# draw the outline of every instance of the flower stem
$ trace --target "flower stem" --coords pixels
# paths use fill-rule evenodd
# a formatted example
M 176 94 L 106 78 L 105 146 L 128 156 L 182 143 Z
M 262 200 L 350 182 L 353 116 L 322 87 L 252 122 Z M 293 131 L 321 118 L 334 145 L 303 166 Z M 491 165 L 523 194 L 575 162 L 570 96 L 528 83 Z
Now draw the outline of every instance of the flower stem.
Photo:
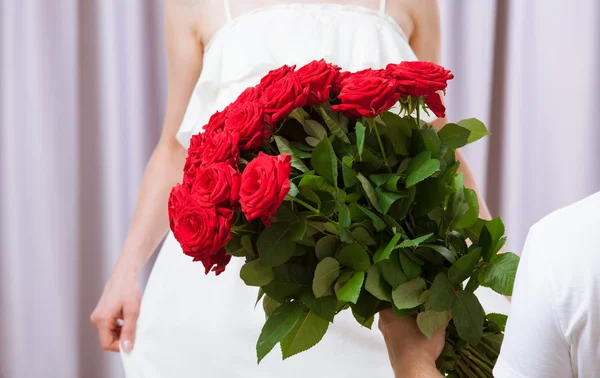
M 384 165 L 388 170 L 390 173 L 392 172 L 387 160 L 387 158 L 383 145 L 382 140 L 378 131 L 377 123 L 373 121 L 372 125 L 375 132 L 376 136 L 382 155 L 384 163 Z
M 303 201 L 295 197 L 289 196 L 289 195 L 285 197 L 287 198 L 285 199 L 295 202 L 311 211 L 316 214 L 319 215 L 326 216 L 323 214 L 317 209 Z

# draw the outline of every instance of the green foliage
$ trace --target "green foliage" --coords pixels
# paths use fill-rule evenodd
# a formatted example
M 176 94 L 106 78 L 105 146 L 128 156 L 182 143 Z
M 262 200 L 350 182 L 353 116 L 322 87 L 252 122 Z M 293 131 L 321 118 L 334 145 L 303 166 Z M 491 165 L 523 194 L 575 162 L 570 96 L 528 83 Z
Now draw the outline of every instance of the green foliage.
M 454 373 L 459 361 L 469 367 L 476 363 L 466 353 L 477 354 L 476 358 L 495 359 L 506 318 L 494 313 L 487 318 L 473 292 L 480 284 L 504 295 L 512 293 L 519 258 L 513 254 L 498 254 L 505 242 L 504 226 L 499 218 L 489 221 L 479 219 L 479 202 L 474 190 L 466 188 L 463 175 L 457 173 L 456 149 L 489 134 L 481 122 L 471 119 L 448 124 L 439 131 L 413 117 L 385 112 L 373 119 L 361 117 L 351 120 L 342 114 L 330 110 L 336 99 L 327 104 L 294 110 L 283 124 L 278 124 L 272 137 L 258 149 L 270 155 L 285 153 L 292 156 L 289 193 L 268 228 L 258 220 L 249 221 L 240 213 L 235 215 L 232 236 L 225 248 L 228 254 L 247 258 L 239 274 L 247 285 L 260 287 L 257 303 L 262 299 L 267 319 L 257 345 L 257 354 L 259 361 L 279 342 L 285 359 L 310 348 L 320 341 L 339 312 L 350 309 L 359 326 L 370 328 L 378 311 L 391 308 L 397 316 L 416 314 L 418 328 L 428 337 L 450 321 L 446 336 L 453 347 L 444 351 L 438 362 L 438 368 L 445 373 Z M 403 114 L 414 114 L 415 109 L 423 105 L 423 98 L 402 98 Z M 255 156 L 254 152 L 244 152 L 244 164 Z M 483 370 L 488 369 L 494 364 L 485 360 Z M 477 372 L 466 376 L 481 376 Z
M 288 235 L 287 233 L 290 229 L 290 225 L 286 223 L 277 223 L 263 230 L 259 236 L 257 242 L 257 246 L 262 265 L 268 267 L 273 267 L 281 265 L 287 261 L 295 252 L 296 244 Z
M 518 265 L 519 261 L 519 258 L 516 254 L 508 252 L 494 256 L 488 264 L 484 266 L 479 274 L 479 282 L 484 286 L 488 287 L 501 294 L 510 296 L 512 293 Z
M 326 257 L 316 266 L 313 283 L 313 291 L 316 298 L 318 298 L 334 294 L 333 285 L 339 276 L 340 269 L 340 265 L 337 260 L 336 260 L 331 257 Z
M 282 305 L 276 308 L 270 317 L 267 319 L 259 337 L 256 347 L 257 357 L 259 363 L 273 348 L 280 341 L 293 329 L 300 318 L 302 314 L 302 306 L 297 302 L 290 302 Z
M 365 272 L 357 272 L 352 275 L 350 279 L 343 284 L 336 292 L 337 298 L 341 301 L 346 302 L 357 303 L 364 280 Z
M 262 266 L 260 260 L 259 259 L 247 262 L 240 270 L 240 276 L 247 286 L 264 286 L 268 284 L 273 280 L 274 276 L 273 269 L 270 267 L 266 267 Z
M 430 306 L 433 311 L 444 311 L 451 308 L 454 302 L 455 298 L 452 285 L 444 273 L 438 273 L 433 282 L 431 286 L 430 293 Z
M 410 309 L 425 303 L 421 297 L 426 288 L 426 282 L 420 277 L 417 278 L 399 285 L 392 293 L 393 302 L 396 308 L 401 309 Z
M 361 245 L 357 243 L 352 243 L 354 244 L 347 245 L 341 248 L 337 258 L 341 265 L 343 265 L 355 271 L 360 272 L 365 272 L 369 269 L 371 265 L 369 256 Z
M 315 314 L 312 310 L 301 314 L 293 329 L 282 338 L 280 343 L 282 352 L 283 359 L 286 359 L 294 355 L 309 349 L 318 343 L 324 336 L 329 326 L 329 322 Z
M 469 130 L 470 134 L 468 139 L 468 143 L 472 143 L 484 137 L 484 136 L 491 135 L 487 129 L 482 122 L 474 118 L 471 118 L 459 121 L 457 124 Z
M 483 334 L 483 325 L 485 314 L 480 302 L 474 294 L 468 291 L 461 291 L 456 296 L 456 298 L 452 307 L 452 315 L 454 324 L 460 337 L 464 340 L 473 343 L 478 343 Z

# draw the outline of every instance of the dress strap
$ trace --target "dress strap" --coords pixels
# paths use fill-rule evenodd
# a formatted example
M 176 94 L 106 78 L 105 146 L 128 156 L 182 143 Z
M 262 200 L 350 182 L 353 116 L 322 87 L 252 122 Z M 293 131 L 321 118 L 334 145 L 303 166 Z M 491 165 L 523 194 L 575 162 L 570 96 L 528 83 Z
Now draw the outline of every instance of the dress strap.
M 230 4 L 230 0 L 224 0 L 224 8 L 227 21 L 228 22 L 232 20 L 232 17 Z
M 380 0 L 380 6 L 379 11 L 384 14 L 386 13 L 386 0 Z

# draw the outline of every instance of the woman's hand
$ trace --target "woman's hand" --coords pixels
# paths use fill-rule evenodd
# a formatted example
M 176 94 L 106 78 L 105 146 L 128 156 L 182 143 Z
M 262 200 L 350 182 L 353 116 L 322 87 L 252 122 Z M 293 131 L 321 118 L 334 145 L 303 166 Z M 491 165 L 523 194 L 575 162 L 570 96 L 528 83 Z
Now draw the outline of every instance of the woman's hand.
M 409 316 L 398 318 L 390 309 L 380 312 L 379 324 L 379 328 L 383 335 L 387 346 L 390 359 L 396 378 L 433 378 L 442 377 L 436 367 L 435 362 L 442 352 L 445 342 L 445 327 L 436 330 L 431 340 L 427 339 L 418 328 L 415 316 Z
M 139 286 L 137 279 L 137 273 L 133 269 L 127 268 L 122 264 L 117 264 L 110 278 L 105 287 L 102 295 L 97 305 L 90 318 L 91 323 L 98 329 L 100 342 L 103 349 L 108 351 L 119 352 L 119 341 L 123 349 L 127 353 L 132 350 L 135 337 L 136 325 L 140 306 L 141 298 Z

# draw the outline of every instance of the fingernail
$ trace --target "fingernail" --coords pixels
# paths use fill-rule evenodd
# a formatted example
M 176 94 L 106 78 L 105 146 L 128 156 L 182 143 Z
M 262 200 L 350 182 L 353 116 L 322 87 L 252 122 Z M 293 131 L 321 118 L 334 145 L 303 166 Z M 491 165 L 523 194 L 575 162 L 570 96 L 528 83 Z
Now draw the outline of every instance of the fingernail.
M 122 348 L 124 352 L 129 353 L 132 351 L 132 344 L 131 340 L 124 340 L 122 343 Z

